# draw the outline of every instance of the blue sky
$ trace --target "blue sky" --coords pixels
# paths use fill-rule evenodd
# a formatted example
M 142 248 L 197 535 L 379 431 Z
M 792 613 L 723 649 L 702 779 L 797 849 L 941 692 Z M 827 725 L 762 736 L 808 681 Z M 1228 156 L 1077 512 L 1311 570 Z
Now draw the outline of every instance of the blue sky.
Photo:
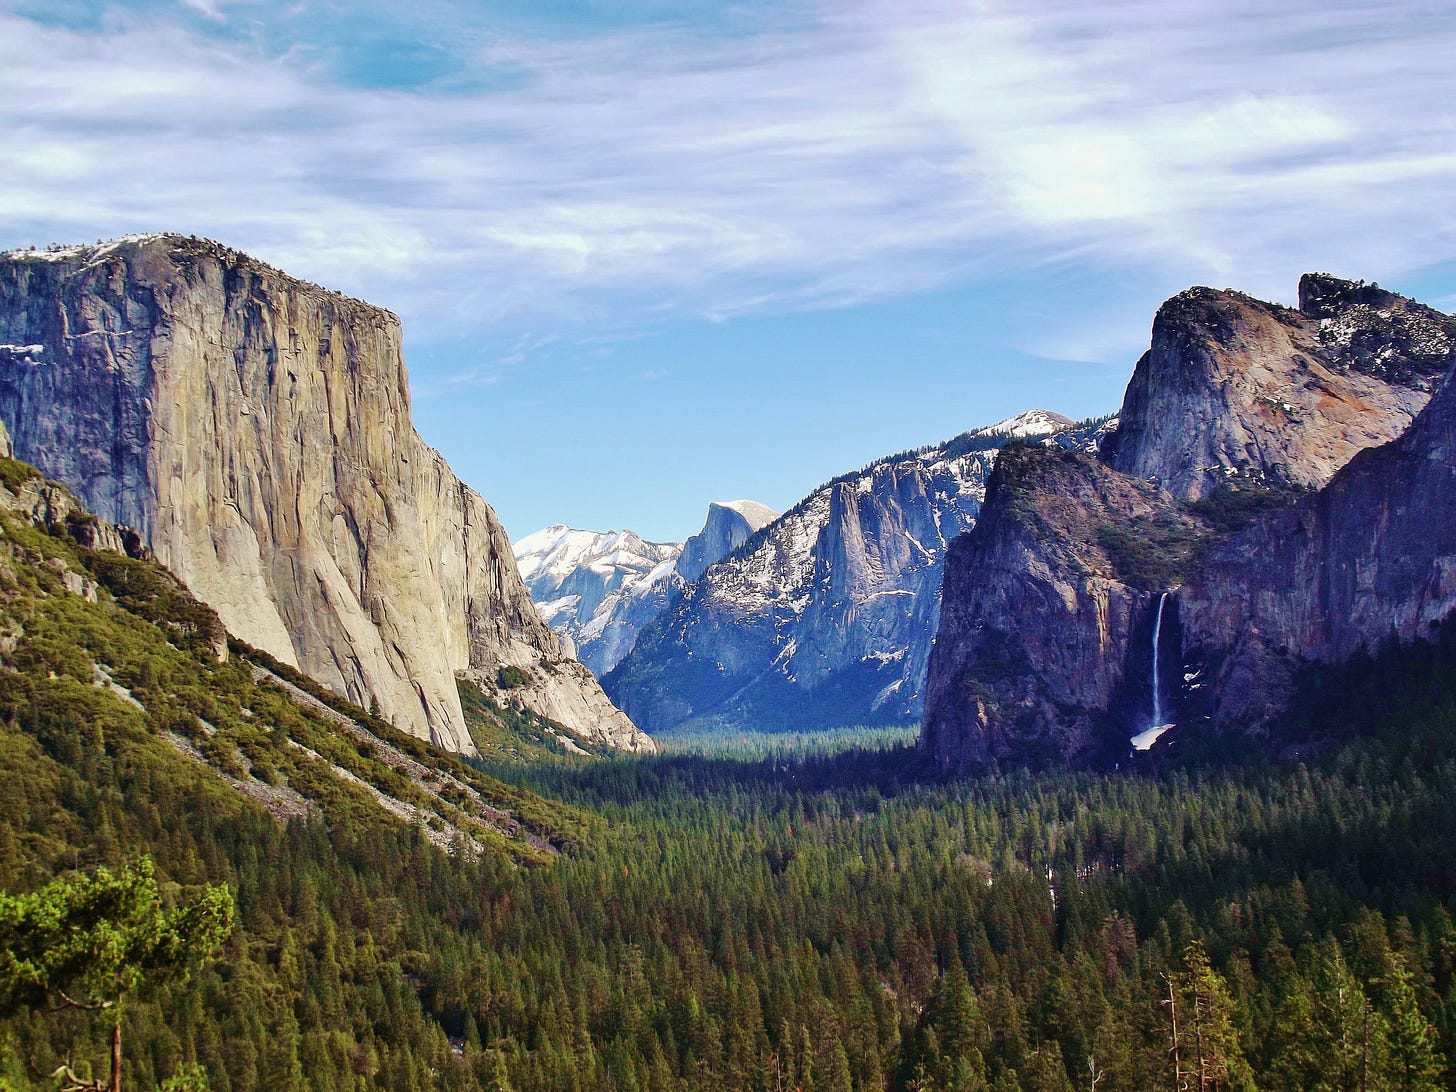
M 892 451 L 932 442 L 1037 404 L 1079 417 L 1115 408 L 1159 301 L 1195 282 L 1288 301 L 1306 269 L 1369 278 L 1456 310 L 1456 20 L 1449 5 L 1393 2 L 1133 3 L 839 0 L 833 3 L 567 2 L 148 0 L 126 3 L 0 1 L 0 247 L 78 241 L 158 229 L 207 235 L 401 314 L 418 428 L 495 506 L 515 538 L 553 521 L 677 539 L 695 531 L 707 501 L 747 496 L 783 509 L 824 479 Z

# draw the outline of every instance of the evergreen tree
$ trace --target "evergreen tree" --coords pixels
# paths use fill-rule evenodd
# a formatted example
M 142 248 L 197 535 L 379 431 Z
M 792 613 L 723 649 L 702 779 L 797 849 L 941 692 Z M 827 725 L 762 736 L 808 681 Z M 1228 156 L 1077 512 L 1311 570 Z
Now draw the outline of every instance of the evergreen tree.
M 144 857 L 115 875 L 103 866 L 92 873 L 58 879 L 30 894 L 0 894 L 0 1011 L 51 1006 L 65 1010 L 106 1013 L 111 1026 L 110 1081 L 80 1079 L 66 1063 L 55 1072 L 74 1089 L 104 1089 L 120 1092 L 122 1064 L 122 1001 L 139 986 L 184 981 L 194 963 L 211 954 L 232 931 L 234 906 L 230 892 L 222 885 L 206 887 L 172 909 L 163 908 L 150 857 Z
M 1402 960 L 1396 959 L 1386 978 L 1385 989 L 1385 1007 L 1387 1015 L 1389 1054 L 1387 1078 L 1389 1087 L 1406 1092 L 1428 1092 L 1441 1087 L 1445 1064 L 1437 1046 L 1435 1029 L 1418 1007 L 1411 973 Z

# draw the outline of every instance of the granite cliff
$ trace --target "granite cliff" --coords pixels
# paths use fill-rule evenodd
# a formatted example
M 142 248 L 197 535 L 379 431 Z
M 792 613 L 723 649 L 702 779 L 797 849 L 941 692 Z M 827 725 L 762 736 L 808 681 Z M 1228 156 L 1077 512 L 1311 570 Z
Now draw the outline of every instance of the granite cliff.
M 654 745 L 607 701 L 586 669 L 566 657 L 530 602 L 495 514 L 413 430 L 398 320 L 393 313 L 305 283 L 213 242 L 167 235 L 0 256 L 0 417 L 9 425 L 17 455 L 70 486 L 102 520 L 133 526 L 158 559 L 216 611 L 230 632 L 416 734 L 458 751 L 473 751 L 456 691 L 456 672 L 492 679 L 501 665 L 516 666 L 533 678 L 532 695 L 583 737 L 631 750 Z
M 949 550 L 940 630 L 930 664 L 922 742 L 944 769 L 977 766 L 992 760 L 1112 762 L 1127 754 L 1129 738 L 1154 728 L 1154 687 L 1167 722 L 1211 717 L 1215 730 L 1262 721 L 1279 710 L 1295 663 L 1337 659 L 1386 636 L 1397 618 L 1428 620 L 1443 609 L 1442 587 L 1441 528 L 1405 524 L 1430 538 L 1430 547 L 1403 541 L 1404 532 L 1372 534 L 1370 524 L 1403 495 L 1394 480 L 1368 481 L 1359 500 L 1343 499 L 1360 467 L 1389 465 L 1393 451 L 1433 430 L 1411 428 L 1456 357 L 1456 324 L 1444 315 L 1372 286 L 1311 274 L 1301 281 L 1299 311 L 1207 289 L 1192 289 L 1165 303 L 1154 324 L 1152 347 L 1137 364 L 1115 428 L 1103 439 L 1099 456 L 1029 452 L 1001 460 L 977 527 Z M 1434 472 L 1421 480 L 1426 503 L 1436 504 L 1445 478 Z M 1158 618 L 1161 655 L 1154 673 L 1153 634 Z
M 1451 325 L 1441 313 L 1372 286 L 1311 273 L 1301 279 L 1299 311 L 1259 301 L 1235 292 L 1193 288 L 1165 302 L 1154 320 L 1151 347 L 1138 362 L 1126 392 L 1118 429 L 1109 434 L 1102 455 L 1112 469 L 1157 482 L 1184 500 L 1207 496 L 1221 485 L 1319 488 L 1358 451 L 1398 437 L 1430 396 L 1435 381 L 1445 373 Z
M 775 520 L 781 514 L 766 506 L 750 500 L 710 503 L 703 528 L 685 541 L 675 567 L 676 573 L 685 584 L 691 584 L 701 578 L 708 568 L 726 557 L 756 532 Z
M 1161 582 L 1177 578 L 1177 556 L 1185 559 L 1210 532 L 1204 523 L 1156 484 L 1112 471 L 1088 455 L 1018 444 L 1001 452 L 976 529 L 951 543 L 946 564 L 939 632 L 929 662 L 923 740 L 945 769 L 1007 759 L 1037 764 L 1058 761 L 1092 763 L 1126 750 L 1130 725 L 1144 695 L 1138 684 L 1148 673 L 1139 669 L 1151 624 L 1149 609 Z M 1144 572 L 1127 547 L 1145 543 L 1174 554 Z
M 1456 610 L 1456 388 L 1447 382 L 1404 434 L 1389 444 L 1356 455 L 1324 489 L 1255 524 L 1211 554 L 1176 592 L 1179 653 L 1168 684 L 1177 722 L 1261 730 L 1309 664 L 1336 664 L 1393 640 L 1405 643 L 1435 637 L 1442 622 Z

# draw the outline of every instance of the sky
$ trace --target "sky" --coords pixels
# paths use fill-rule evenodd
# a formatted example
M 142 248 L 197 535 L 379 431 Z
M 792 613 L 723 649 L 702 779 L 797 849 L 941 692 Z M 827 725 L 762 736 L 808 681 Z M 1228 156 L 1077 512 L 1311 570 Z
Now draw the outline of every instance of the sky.
M 1293 303 L 1299 273 L 1315 269 L 1377 282 L 1456 311 L 1456 8 L 1449 3 L 1327 0 L 1064 2 L 581 0 L 357 0 L 0 0 L 0 249 L 168 230 L 216 238 L 302 277 L 391 308 L 402 318 L 416 427 L 496 509 L 514 539 L 552 523 L 680 540 L 700 527 L 708 501 L 748 497 L 784 510 L 822 481 L 886 454 L 947 438 L 1036 405 L 1078 418 L 1115 410 L 1160 301 L 1196 283 Z

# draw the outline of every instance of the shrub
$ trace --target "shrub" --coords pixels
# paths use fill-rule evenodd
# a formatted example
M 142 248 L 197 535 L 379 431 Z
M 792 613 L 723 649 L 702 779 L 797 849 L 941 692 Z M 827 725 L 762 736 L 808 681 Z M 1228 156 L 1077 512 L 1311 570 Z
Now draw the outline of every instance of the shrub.
M 497 674 L 497 686 L 501 689 L 514 689 L 525 685 L 531 680 L 528 672 L 518 667 L 509 665 L 502 665 Z

